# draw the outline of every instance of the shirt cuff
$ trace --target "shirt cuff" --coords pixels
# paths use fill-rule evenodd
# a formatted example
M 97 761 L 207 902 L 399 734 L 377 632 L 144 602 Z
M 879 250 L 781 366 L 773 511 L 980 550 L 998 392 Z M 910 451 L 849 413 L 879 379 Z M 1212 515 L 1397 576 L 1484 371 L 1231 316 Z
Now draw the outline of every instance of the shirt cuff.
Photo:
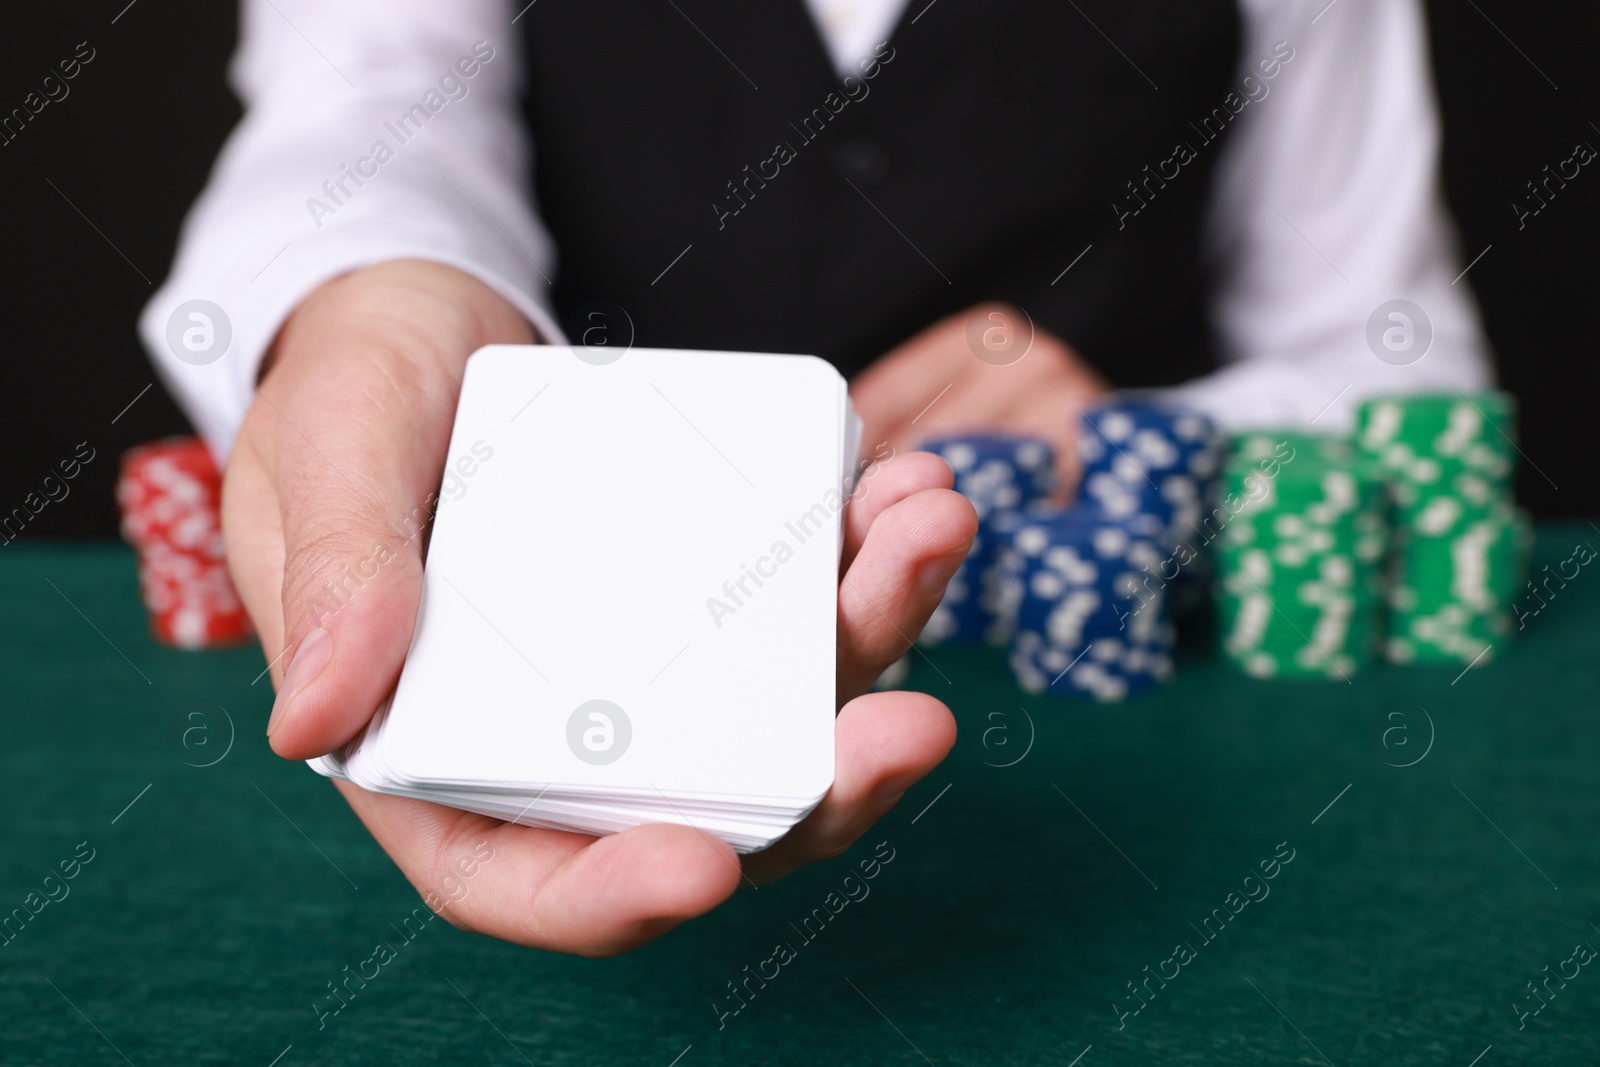
M 399 259 L 427 260 L 462 270 L 491 288 L 526 317 L 542 344 L 566 344 L 565 334 L 547 307 L 524 285 L 510 279 L 480 259 L 457 251 L 442 251 L 436 243 L 371 239 L 370 235 L 324 233 L 301 253 L 290 246 L 243 286 L 221 291 L 204 283 L 199 271 L 176 271 L 145 307 L 139 322 L 140 334 L 161 378 L 221 464 L 225 464 L 254 394 L 262 361 L 287 317 L 315 290 L 330 281 L 355 270 Z M 192 343 L 220 347 L 225 335 L 227 348 L 220 352 L 191 349 L 185 342 L 185 334 L 193 329 Z M 211 308 L 191 306 L 197 299 L 211 304 Z

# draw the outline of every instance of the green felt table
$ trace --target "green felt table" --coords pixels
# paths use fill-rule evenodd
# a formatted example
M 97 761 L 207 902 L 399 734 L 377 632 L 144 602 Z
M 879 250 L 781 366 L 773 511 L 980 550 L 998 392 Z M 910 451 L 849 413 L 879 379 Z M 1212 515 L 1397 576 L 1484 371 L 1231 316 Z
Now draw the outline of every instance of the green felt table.
M 602 962 L 557 956 L 464 934 L 440 922 L 403 926 L 421 901 L 324 779 L 269 754 L 261 734 L 271 697 L 256 648 L 186 654 L 147 638 L 129 553 L 117 546 L 16 545 L 1 554 L 0 915 L 21 908 L 0 951 L 0 1064 L 679 1064 L 1291 1064 L 1591 1064 L 1600 1059 L 1600 972 L 1574 946 L 1600 943 L 1600 731 L 1600 578 L 1587 569 L 1550 600 L 1509 655 L 1474 668 L 1378 669 L 1345 685 L 1243 679 L 1201 648 L 1185 656 L 1172 689 L 1119 707 L 1023 698 L 990 650 L 935 650 L 911 681 L 953 705 L 962 731 L 953 755 L 848 854 L 733 900 L 639 952 Z M 330 984 L 365 964 L 388 941 L 393 958 L 318 1026 Z M 1588 523 L 1542 527 L 1534 567 L 1568 558 L 1575 541 L 1600 541 Z M 869 882 L 845 879 L 873 854 L 892 857 Z

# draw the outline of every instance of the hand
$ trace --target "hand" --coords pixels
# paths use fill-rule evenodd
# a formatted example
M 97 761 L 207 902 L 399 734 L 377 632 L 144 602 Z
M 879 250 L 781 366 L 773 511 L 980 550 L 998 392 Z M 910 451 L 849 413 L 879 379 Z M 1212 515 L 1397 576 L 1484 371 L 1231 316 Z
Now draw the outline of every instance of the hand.
M 857 376 L 851 388 L 855 407 L 865 424 L 865 442 L 887 441 L 897 452 L 934 437 L 965 432 L 999 432 L 1041 437 L 1056 449 L 1059 485 L 1069 492 L 1077 483 L 1080 469 L 1076 440 L 1080 411 L 1109 390 L 1109 386 L 1070 346 L 1034 325 L 1016 307 L 989 303 L 941 320 L 890 352 Z
M 327 284 L 307 299 L 284 326 L 227 468 L 223 526 L 234 579 L 258 628 L 279 692 L 269 729 L 270 745 L 285 758 L 304 759 L 328 752 L 355 735 L 395 683 L 409 644 L 421 590 L 423 537 L 407 537 L 405 523 L 439 486 L 466 357 L 485 343 L 531 343 L 531 331 L 516 310 L 472 277 L 441 265 L 406 260 L 364 269 Z M 469 892 L 440 908 L 454 925 L 531 946 L 597 956 L 628 950 L 717 905 L 744 881 L 768 878 L 844 850 L 947 753 L 954 740 L 953 716 L 933 698 L 908 692 L 860 695 L 920 630 L 971 542 L 976 519 L 937 457 L 908 453 L 863 477 L 848 514 L 839 603 L 840 655 L 835 784 L 818 808 L 777 845 L 741 862 L 728 846 L 689 827 L 650 824 L 604 838 L 525 827 L 409 798 L 372 794 L 342 781 L 337 788 L 424 898 L 436 900 L 459 861 L 479 861 Z M 384 561 L 356 587 L 355 565 L 376 557 Z M 494 862 L 480 862 L 487 843 Z

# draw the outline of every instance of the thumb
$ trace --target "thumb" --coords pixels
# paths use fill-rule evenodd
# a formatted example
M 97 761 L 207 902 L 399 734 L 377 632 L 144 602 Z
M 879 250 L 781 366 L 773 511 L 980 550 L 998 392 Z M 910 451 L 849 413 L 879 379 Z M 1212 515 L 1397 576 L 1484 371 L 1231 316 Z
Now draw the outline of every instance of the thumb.
M 304 304 L 280 334 L 276 362 L 258 392 L 257 406 L 282 530 L 282 610 L 285 670 L 267 729 L 272 748 L 286 758 L 303 759 L 325 754 L 354 737 L 394 687 L 409 646 L 421 595 L 423 549 L 432 523 L 466 356 L 487 340 L 530 341 L 519 315 L 486 330 L 461 312 L 473 295 L 384 278 L 329 301 Z
M 298 760 L 326 753 L 354 737 L 395 684 L 410 642 L 421 591 L 423 545 L 431 526 L 459 381 L 446 377 L 376 372 L 381 353 L 362 353 L 324 367 L 312 382 L 294 383 L 281 391 L 271 379 L 262 386 L 261 399 L 278 409 L 276 480 L 284 545 L 282 599 L 285 645 L 284 672 L 267 730 L 274 751 Z M 355 410 L 329 411 L 329 399 L 359 395 Z M 316 397 L 295 396 L 315 388 Z

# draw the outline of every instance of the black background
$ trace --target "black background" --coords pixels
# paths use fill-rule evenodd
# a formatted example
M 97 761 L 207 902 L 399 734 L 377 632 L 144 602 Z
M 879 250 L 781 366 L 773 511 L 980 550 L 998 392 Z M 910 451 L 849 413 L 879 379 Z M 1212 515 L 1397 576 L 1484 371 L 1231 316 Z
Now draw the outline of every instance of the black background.
M 0 299 L 5 345 L 0 407 L 0 513 L 9 512 L 84 440 L 98 452 L 64 500 L 45 507 L 23 537 L 113 536 L 116 457 L 124 447 L 187 429 L 185 421 L 158 383 L 118 417 L 155 377 L 133 332 L 138 311 L 167 271 L 180 221 L 240 109 L 223 82 L 236 31 L 234 4 L 196 1 L 103 2 L 13 5 L 0 40 L 0 114 L 8 113 L 85 40 L 96 51 L 63 100 L 49 104 L 0 155 L 4 271 Z M 1445 177 L 1448 197 L 1461 227 L 1466 260 L 1488 250 L 1467 275 L 1482 304 L 1504 383 L 1523 403 L 1521 498 L 1540 515 L 1591 515 L 1595 508 L 1592 309 L 1600 219 L 1600 170 L 1588 167 L 1520 231 L 1511 204 L 1544 168 L 1570 157 L 1578 140 L 1600 147 L 1600 77 L 1592 51 L 1600 36 L 1600 8 L 1590 0 L 1565 0 L 1533 7 L 1508 0 L 1436 0 L 1428 4 L 1445 126 Z

